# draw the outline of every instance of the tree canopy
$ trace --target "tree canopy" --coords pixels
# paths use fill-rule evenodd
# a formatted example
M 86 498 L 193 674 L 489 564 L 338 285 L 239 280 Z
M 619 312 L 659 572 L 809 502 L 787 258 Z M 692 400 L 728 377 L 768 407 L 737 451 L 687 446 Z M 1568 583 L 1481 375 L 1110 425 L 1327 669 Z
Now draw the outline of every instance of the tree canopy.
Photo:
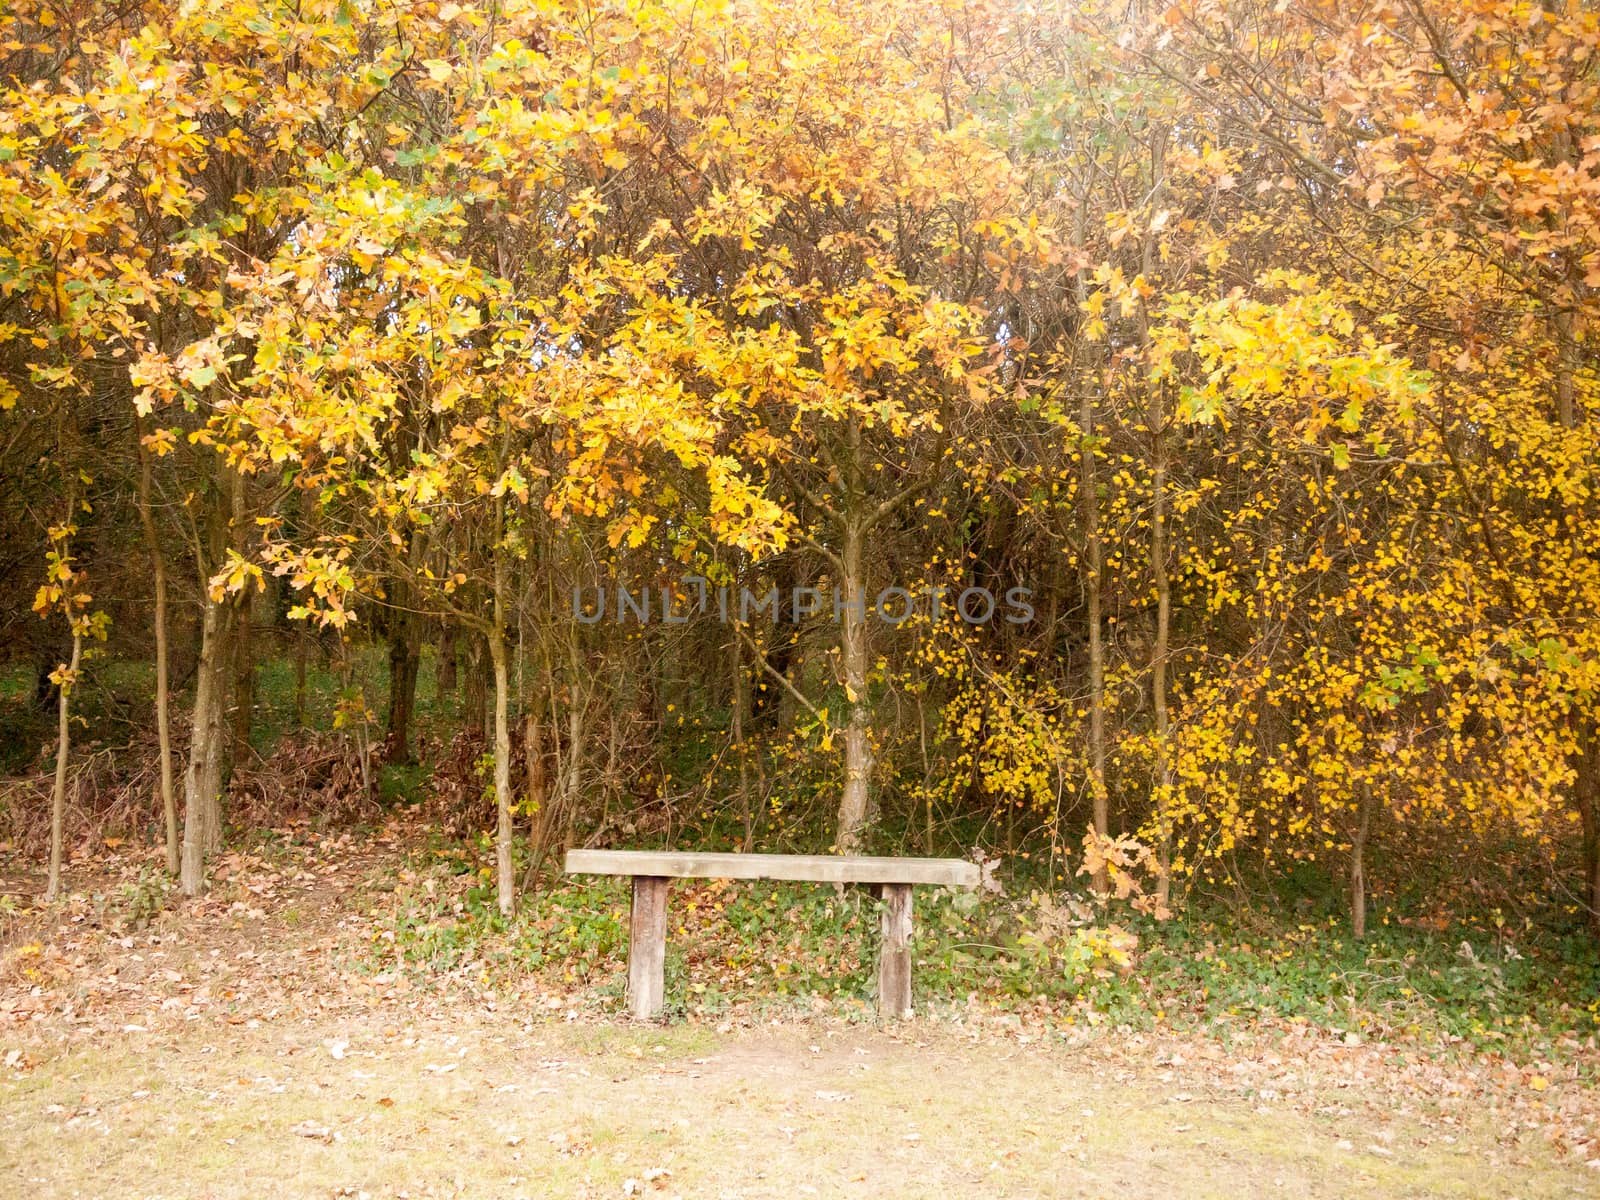
M 1314 863 L 1346 880 L 1360 931 L 1369 839 L 1455 863 L 1509 842 L 1550 865 L 1556 900 L 1600 927 L 1600 653 L 1596 409 L 1600 407 L 1600 12 L 1578 0 L 1178 0 L 1173 4 L 1090 0 L 494 0 L 0 0 L 0 534 L 9 650 L 50 712 L 56 881 L 80 686 L 114 662 L 154 657 L 162 787 L 148 802 L 187 892 L 199 892 L 230 825 L 229 777 L 249 734 L 255 673 L 268 659 L 385 646 L 384 719 L 352 684 L 339 712 L 362 768 L 421 757 L 410 714 L 423 658 L 462 695 L 462 734 L 485 754 L 503 912 L 520 888 L 514 863 L 578 838 L 676 837 L 691 819 L 742 847 L 1000 849 L 1164 911 L 1194 882 Z

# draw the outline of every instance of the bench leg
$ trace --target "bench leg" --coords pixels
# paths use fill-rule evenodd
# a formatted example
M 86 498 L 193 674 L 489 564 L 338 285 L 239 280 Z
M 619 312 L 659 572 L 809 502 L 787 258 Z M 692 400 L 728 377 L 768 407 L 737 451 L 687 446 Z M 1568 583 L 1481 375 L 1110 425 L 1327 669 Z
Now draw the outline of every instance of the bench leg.
M 912 888 L 911 884 L 887 884 L 882 887 L 883 908 L 879 970 L 879 1016 L 885 1019 L 902 1019 L 912 1015 L 911 961 L 911 942 L 913 921 Z
M 664 959 L 666 928 L 666 905 L 669 881 L 666 877 L 637 876 L 632 879 L 632 899 L 629 956 L 628 1000 L 631 1016 L 644 1021 L 659 1015 L 664 999 Z

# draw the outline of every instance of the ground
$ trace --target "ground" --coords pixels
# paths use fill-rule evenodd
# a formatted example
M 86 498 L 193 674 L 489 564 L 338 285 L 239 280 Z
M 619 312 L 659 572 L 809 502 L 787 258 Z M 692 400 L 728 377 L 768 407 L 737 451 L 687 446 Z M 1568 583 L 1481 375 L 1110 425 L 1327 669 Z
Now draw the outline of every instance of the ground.
M 331 839 L 306 854 L 225 858 L 213 896 L 145 923 L 126 881 L 115 907 L 80 870 L 76 898 L 50 913 L 9 916 L 0 987 L 0 1194 L 39 1197 L 371 1197 L 1215 1196 L 1593 1196 L 1600 1187 L 1600 1108 L 1592 1062 L 1493 1062 L 1290 1026 L 1183 1032 L 1061 1026 L 991 1009 L 948 1005 L 888 1027 L 839 1008 L 735 1009 L 710 1019 L 634 1026 L 592 988 L 562 991 L 540 977 L 509 983 L 468 962 L 442 979 L 386 967 L 370 932 L 396 872 L 400 846 L 380 836 L 363 843 Z M 17 895 L 36 881 L 12 873 L 0 886 Z
M 1414 1114 L 1384 1116 L 1372 1103 L 1327 1104 L 1325 1113 L 1242 1099 L 1225 1088 L 1163 1083 L 1175 1073 L 1154 1059 L 1141 1070 L 1097 1051 L 959 1033 L 918 1022 L 890 1031 L 793 1026 L 728 1032 L 639 1029 L 498 1017 L 379 1030 L 335 1020 L 229 1034 L 193 1027 L 177 1037 L 138 1033 L 69 1049 L 8 1084 L 3 1113 L 9 1192 L 34 1196 L 260 1197 L 269 1178 L 276 1196 L 669 1196 L 714 1197 L 869 1196 L 1341 1196 L 1486 1195 L 1545 1197 L 1594 1195 L 1594 1171 L 1556 1164 L 1544 1146 L 1500 1145 L 1488 1121 L 1469 1121 L 1447 1134 Z

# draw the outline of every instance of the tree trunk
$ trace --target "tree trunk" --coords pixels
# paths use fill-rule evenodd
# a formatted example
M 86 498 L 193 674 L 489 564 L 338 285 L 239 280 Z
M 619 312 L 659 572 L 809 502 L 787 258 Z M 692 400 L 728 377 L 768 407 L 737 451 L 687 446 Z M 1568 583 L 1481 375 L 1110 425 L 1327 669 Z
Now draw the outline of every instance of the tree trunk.
M 465 667 L 466 678 L 464 688 L 463 724 L 466 729 L 478 734 L 484 732 L 489 701 L 489 660 L 491 656 L 484 636 L 476 631 L 468 631 Z
M 551 801 L 549 781 L 543 749 L 543 736 L 541 724 L 531 699 L 527 698 L 523 732 L 524 754 L 527 776 L 527 803 L 530 816 L 528 865 L 523 877 L 523 891 L 537 886 L 540 871 L 553 846 L 557 827 L 556 806 Z
M 730 643 L 732 694 L 730 700 L 730 738 L 737 761 L 738 775 L 738 799 L 743 828 L 742 850 L 746 853 L 752 852 L 755 838 L 755 814 L 749 790 L 747 751 L 745 740 L 745 727 L 749 717 L 750 691 L 744 665 L 741 638 L 737 629 Z
M 180 878 L 181 891 L 188 896 L 198 896 L 206 887 L 206 858 L 220 842 L 221 828 L 220 798 L 227 747 L 227 707 L 232 626 L 236 608 L 230 598 L 213 599 L 208 592 L 204 595 L 201 641 L 188 762 L 185 775 L 185 806 Z
M 307 664 L 310 636 L 310 631 L 301 624 L 294 629 L 294 645 L 293 649 L 295 681 L 294 696 L 294 716 L 296 728 L 301 730 L 306 726 Z
M 65 677 L 58 689 L 58 734 L 54 782 L 52 796 L 48 878 L 45 896 L 46 901 L 54 901 L 60 893 L 64 844 L 64 816 L 66 781 L 70 743 L 70 697 L 81 662 L 82 631 L 74 628 L 71 657 Z
M 442 626 L 437 649 L 437 666 L 435 684 L 436 699 L 441 700 L 455 695 L 459 687 L 457 658 L 458 650 L 457 627 L 447 620 Z
M 1083 444 L 1080 453 L 1080 486 L 1083 511 L 1083 576 L 1090 648 L 1090 791 L 1094 804 L 1094 834 L 1104 842 L 1110 834 L 1110 804 L 1106 794 L 1106 647 L 1101 639 L 1101 534 L 1099 530 L 1099 480 L 1094 465 L 1094 399 L 1087 381 L 1080 381 L 1083 396 L 1078 407 L 1078 425 L 1083 429 Z M 1106 893 L 1110 883 L 1103 865 L 1094 870 L 1094 891 Z
M 497 819 L 496 842 L 496 871 L 498 907 L 502 916 L 511 917 L 515 910 L 515 887 L 512 852 L 514 833 L 512 810 L 510 767 L 512 753 L 508 707 L 509 685 L 504 634 L 498 626 L 488 639 L 494 680 L 494 785 Z
M 254 621 L 253 605 L 248 595 L 238 603 L 230 643 L 230 654 L 233 678 L 229 709 L 230 733 L 228 763 L 224 776 L 224 782 L 234 766 L 248 760 L 251 753 L 250 741 L 255 696 Z M 209 853 L 221 848 L 220 842 L 207 847 Z
M 1581 901 L 1589 928 L 1596 938 L 1600 938 L 1600 740 L 1593 719 L 1586 715 L 1580 718 L 1578 732 L 1578 754 L 1574 798 L 1580 817 L 1582 833 L 1583 887 Z
M 1157 622 L 1151 660 L 1152 691 L 1156 739 L 1155 760 L 1156 811 L 1159 834 L 1157 859 L 1156 908 L 1159 915 L 1169 910 L 1173 835 L 1171 810 L 1170 718 L 1167 693 L 1167 664 L 1169 651 L 1171 590 L 1167 562 L 1165 494 L 1166 480 L 1165 441 L 1161 423 L 1164 419 L 1160 395 L 1161 384 L 1152 387 L 1151 425 L 1156 441 L 1151 542 L 1152 566 L 1157 595 Z
M 508 707 L 509 687 L 504 602 L 508 585 L 508 571 L 504 546 L 505 527 L 504 500 L 497 499 L 495 518 L 494 571 L 492 611 L 487 641 L 493 672 L 494 702 L 494 787 L 497 813 L 496 854 L 497 899 L 500 914 L 508 919 L 515 914 L 515 881 L 513 871 L 514 826 L 512 816 L 511 763 L 512 750 Z
M 1157 598 L 1156 630 L 1151 655 L 1151 690 L 1156 739 L 1154 772 L 1156 821 L 1158 830 L 1156 904 L 1158 917 L 1169 912 L 1173 834 L 1171 812 L 1170 720 L 1167 691 L 1167 670 L 1169 653 L 1171 593 L 1168 565 L 1166 491 L 1168 473 L 1164 382 L 1156 381 L 1149 383 L 1148 426 L 1152 443 L 1152 504 L 1150 549 L 1152 576 Z M 1151 205 L 1154 209 L 1164 186 L 1165 129 L 1159 127 L 1152 132 L 1151 153 Z M 1153 230 L 1146 233 L 1142 252 L 1141 273 L 1149 283 L 1156 270 L 1156 239 Z M 1141 347 L 1148 353 L 1150 338 L 1148 307 L 1141 301 L 1139 312 Z
M 799 627 L 793 612 L 794 588 L 800 584 L 801 576 L 791 555 L 780 555 L 771 567 L 773 584 L 778 596 L 775 608 L 768 620 L 769 635 L 762 641 L 765 659 L 775 674 L 798 684 L 804 682 L 794 678 L 793 669 L 797 663 Z M 793 699 L 788 690 L 761 680 L 752 694 L 752 711 L 754 718 L 777 730 L 786 731 L 792 727 L 795 714 Z M 736 614 L 739 602 L 736 595 L 734 602 Z
M 867 692 L 868 660 L 863 564 L 864 536 L 859 524 L 846 521 L 841 557 L 843 568 L 840 584 L 844 599 L 841 628 L 841 644 L 848 713 L 844 745 L 844 787 L 838 814 L 836 843 L 839 854 L 859 853 L 869 813 L 871 774 L 874 766 Z
M 1581 901 L 1591 933 L 1600 939 L 1600 735 L 1592 715 L 1585 710 L 1576 717 L 1576 771 L 1573 800 L 1579 812 L 1582 833 L 1583 891 Z M 1575 430 L 1588 418 L 1578 407 L 1575 384 L 1579 361 L 1579 346 L 1575 336 L 1572 311 L 1558 307 L 1553 316 L 1558 345 L 1555 397 L 1558 421 L 1564 429 Z M 1566 504 L 1565 523 L 1570 537 L 1580 538 L 1586 527 L 1583 511 Z M 1587 619 L 1589 614 L 1573 614 L 1580 620 Z M 1569 268 L 1569 278 L 1575 273 Z
M 568 744 L 563 765 L 561 793 L 563 824 L 563 849 L 570 848 L 576 844 L 577 827 L 580 814 L 580 791 L 582 784 L 586 737 L 586 709 L 574 693 L 568 707 Z
M 51 678 L 60 664 L 60 658 L 55 652 L 56 646 L 44 646 L 35 651 L 34 672 L 35 682 L 33 690 L 34 703 L 42 714 L 58 707 L 59 701 L 59 689 Z
M 1083 583 L 1090 650 L 1090 736 L 1087 755 L 1090 768 L 1090 796 L 1093 803 L 1094 835 L 1104 841 L 1110 834 L 1110 803 L 1106 793 L 1106 647 L 1101 637 L 1101 532 L 1099 528 L 1099 475 L 1094 462 L 1094 388 L 1101 383 L 1094 372 L 1081 367 L 1074 381 L 1078 391 L 1078 427 L 1082 441 L 1078 450 L 1078 504 L 1083 524 Z M 1074 217 L 1074 237 L 1081 246 L 1088 233 L 1088 204 L 1080 201 Z M 1094 869 L 1093 887 L 1097 894 L 1109 892 L 1110 880 L 1104 866 L 1104 854 L 1098 854 L 1102 865 Z M 1079 307 L 1088 302 L 1088 280 L 1081 266 L 1073 283 Z M 1074 354 L 1086 348 L 1080 341 Z
M 205 826 L 205 856 L 210 857 L 220 852 L 223 846 L 221 797 L 226 790 L 236 765 L 249 757 L 255 686 L 252 638 L 255 596 L 247 583 L 237 595 L 223 598 L 229 610 L 224 646 L 233 692 L 224 691 L 222 701 L 228 735 L 222 741 L 221 764 L 214 804 L 208 811 Z M 227 545 L 237 545 L 249 520 L 246 505 L 248 484 L 242 472 L 230 471 L 230 518 L 221 526 Z M 210 561 L 219 565 L 223 558 L 220 546 Z
M 152 565 L 154 593 L 155 713 L 158 739 L 160 800 L 164 819 L 166 866 L 168 874 L 175 877 L 179 874 L 181 852 L 177 811 L 173 782 L 169 710 L 170 685 L 167 639 L 166 577 L 165 560 L 150 503 L 152 457 L 144 442 L 144 421 L 138 417 L 136 427 L 140 467 L 138 507 Z
M 1365 855 L 1370 827 L 1372 804 L 1372 791 L 1370 782 L 1364 781 L 1359 785 L 1359 813 L 1357 830 L 1352 842 L 1350 867 L 1351 915 L 1353 936 L 1358 940 L 1363 939 L 1366 931 L 1366 896 Z
M 197 896 L 206 888 L 206 860 L 222 846 L 221 796 L 229 758 L 229 684 L 233 677 L 233 630 L 238 618 L 240 596 L 212 595 L 209 575 L 223 560 L 226 548 L 244 516 L 244 485 L 237 473 L 224 469 L 222 473 L 229 486 L 229 507 L 224 508 L 219 496 L 210 508 L 202 559 L 199 563 L 201 592 L 201 630 L 188 761 L 185 773 L 184 823 L 180 870 L 180 890 L 187 896 Z
M 400 764 L 412 762 L 409 746 L 409 732 L 414 710 L 420 656 L 416 621 L 410 612 L 392 610 L 389 643 L 389 693 L 383 753 L 386 762 Z M 396 586 L 402 598 L 408 593 L 398 582 Z

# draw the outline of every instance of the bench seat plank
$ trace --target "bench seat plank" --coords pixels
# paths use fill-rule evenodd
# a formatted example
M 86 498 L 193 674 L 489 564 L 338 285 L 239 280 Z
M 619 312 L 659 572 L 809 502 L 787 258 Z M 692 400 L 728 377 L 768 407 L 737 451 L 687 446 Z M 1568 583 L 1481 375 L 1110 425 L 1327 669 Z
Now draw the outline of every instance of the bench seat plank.
M 892 884 L 973 887 L 980 881 L 977 865 L 962 860 L 860 856 L 758 854 L 577 849 L 566 852 L 566 873 L 676 878 L 757 879 L 837 883 Z

